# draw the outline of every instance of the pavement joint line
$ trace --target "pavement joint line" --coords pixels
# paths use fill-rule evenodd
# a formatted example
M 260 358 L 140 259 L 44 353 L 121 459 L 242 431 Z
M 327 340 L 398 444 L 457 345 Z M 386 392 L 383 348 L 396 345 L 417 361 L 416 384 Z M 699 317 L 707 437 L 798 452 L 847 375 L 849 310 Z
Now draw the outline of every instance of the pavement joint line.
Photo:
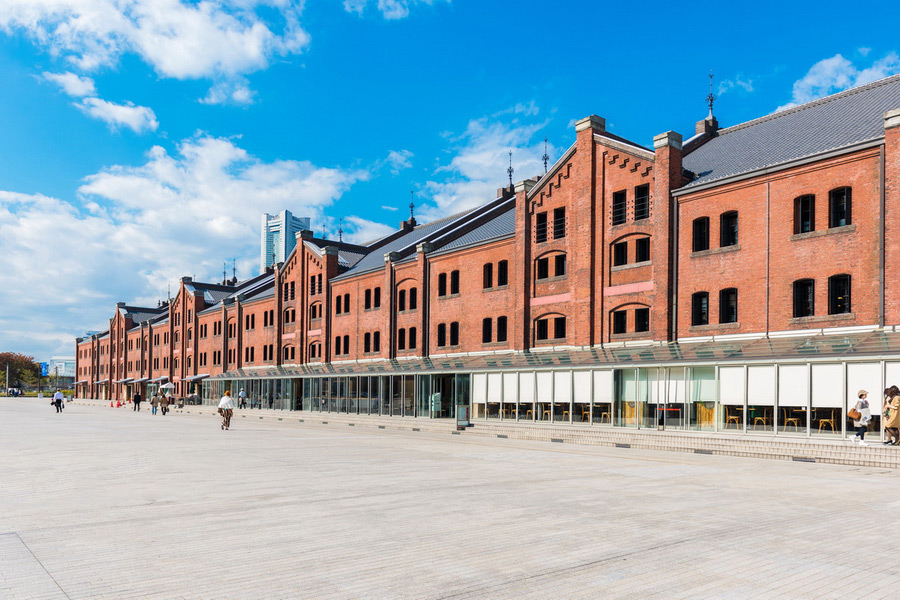
M 17 532 L 11 532 L 13 533 L 3 535 L 11 535 L 16 537 L 22 545 L 40 566 L 60 591 L 67 599 L 71 599 L 67 592 L 62 587 L 53 575 L 49 571 L 43 563 L 34 553 L 28 545 Z

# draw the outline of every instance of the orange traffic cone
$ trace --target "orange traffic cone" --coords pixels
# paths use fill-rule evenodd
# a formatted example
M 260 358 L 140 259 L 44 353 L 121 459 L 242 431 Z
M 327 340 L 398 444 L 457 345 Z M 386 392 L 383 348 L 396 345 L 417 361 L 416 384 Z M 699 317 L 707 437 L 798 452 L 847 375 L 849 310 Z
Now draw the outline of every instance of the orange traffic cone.
M 120 407 L 122 406 L 120 401 L 117 400 L 116 403 L 116 407 Z
M 110 403 L 110 407 L 114 407 L 112 400 Z

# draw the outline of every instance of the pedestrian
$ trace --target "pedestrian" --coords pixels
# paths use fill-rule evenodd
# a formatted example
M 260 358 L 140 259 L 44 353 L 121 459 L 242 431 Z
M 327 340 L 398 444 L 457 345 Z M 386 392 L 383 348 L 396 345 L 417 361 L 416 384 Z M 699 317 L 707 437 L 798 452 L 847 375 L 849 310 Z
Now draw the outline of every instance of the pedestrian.
M 169 401 L 169 395 L 162 395 L 160 398 L 160 412 L 164 417 L 168 411 Z
M 885 390 L 884 415 L 886 419 L 885 424 L 885 435 L 887 439 L 884 443 L 888 445 L 898 445 L 900 442 L 900 390 L 895 384 Z
M 137 391 L 136 391 L 133 396 L 134 411 L 140 411 L 140 405 L 142 401 L 142 399 L 141 394 Z
M 238 395 L 239 399 L 239 408 L 243 409 L 246 408 L 246 403 L 247 395 L 244 389 L 242 387 Z
M 58 387 L 53 396 L 53 404 L 55 405 L 57 413 L 61 413 L 63 409 L 63 405 L 64 397 L 60 389 Z
M 230 428 L 230 422 L 233 414 L 234 404 L 229 390 L 226 390 L 218 406 L 218 411 L 222 418 L 221 430 L 227 430 Z
M 152 415 L 157 415 L 157 408 L 159 404 L 159 397 L 155 391 L 151 397 L 150 402 L 152 409 Z
M 864 441 L 865 434 L 867 430 L 868 425 L 872 418 L 871 412 L 867 398 L 868 392 L 865 390 L 859 390 L 857 397 L 858 399 L 853 408 L 859 415 L 853 419 L 854 425 L 857 429 L 856 435 L 850 440 L 862 446 L 870 445 Z

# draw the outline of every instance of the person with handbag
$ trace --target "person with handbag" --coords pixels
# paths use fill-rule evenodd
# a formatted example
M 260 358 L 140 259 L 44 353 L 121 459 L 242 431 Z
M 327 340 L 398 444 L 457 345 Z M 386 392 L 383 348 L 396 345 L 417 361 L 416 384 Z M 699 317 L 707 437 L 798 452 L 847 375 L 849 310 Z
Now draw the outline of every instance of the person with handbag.
M 871 411 L 867 399 L 868 392 L 865 390 L 859 390 L 858 395 L 858 400 L 854 406 L 848 411 L 848 416 L 853 419 L 854 425 L 857 430 L 856 434 L 851 441 L 857 443 L 861 446 L 868 446 L 869 444 L 864 441 L 865 434 L 867 430 L 868 425 L 872 418 Z
M 230 390 L 226 390 L 218 406 L 218 411 L 222 418 L 221 430 L 227 430 L 230 428 L 230 423 L 235 406 L 230 394 Z

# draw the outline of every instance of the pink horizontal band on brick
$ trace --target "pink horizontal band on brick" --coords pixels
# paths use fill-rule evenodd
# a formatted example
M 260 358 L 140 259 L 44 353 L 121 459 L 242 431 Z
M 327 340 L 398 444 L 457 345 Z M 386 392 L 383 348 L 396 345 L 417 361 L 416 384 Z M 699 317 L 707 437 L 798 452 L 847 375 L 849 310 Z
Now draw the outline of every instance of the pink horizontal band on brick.
M 316 336 L 320 335 L 322 330 L 320 329 L 316 329 L 314 330 L 310 330 L 306 333 L 308 337 Z M 285 334 L 281 337 L 286 338 L 287 334 Z M 292 335 L 294 334 L 289 334 Z
M 568 293 L 554 295 L 541 297 L 532 299 L 531 304 L 533 306 L 538 306 L 542 305 L 555 303 L 568 301 L 572 298 L 570 293 Z
M 604 296 L 612 296 L 631 293 L 650 291 L 654 289 L 654 283 L 650 281 L 604 288 Z

